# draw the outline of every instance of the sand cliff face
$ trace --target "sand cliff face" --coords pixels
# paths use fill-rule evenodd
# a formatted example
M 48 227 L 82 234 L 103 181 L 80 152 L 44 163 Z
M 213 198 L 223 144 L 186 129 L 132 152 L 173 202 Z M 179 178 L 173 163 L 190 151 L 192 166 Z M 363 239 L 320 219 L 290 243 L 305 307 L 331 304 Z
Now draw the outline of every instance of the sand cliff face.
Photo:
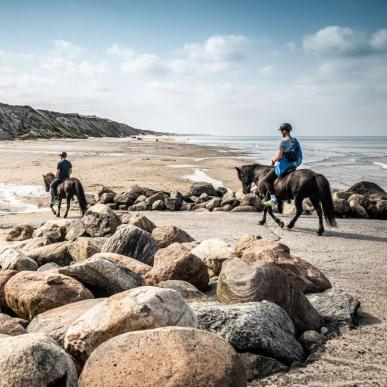
M 52 138 L 56 137 L 61 138 L 85 138 L 89 136 L 98 137 L 121 137 L 142 134 L 157 134 L 159 133 L 145 130 L 136 129 L 125 124 L 94 116 L 85 116 L 75 113 L 68 114 L 35 109 L 29 106 L 17 106 L 0 103 L 0 140 L 24 139 L 35 138 Z

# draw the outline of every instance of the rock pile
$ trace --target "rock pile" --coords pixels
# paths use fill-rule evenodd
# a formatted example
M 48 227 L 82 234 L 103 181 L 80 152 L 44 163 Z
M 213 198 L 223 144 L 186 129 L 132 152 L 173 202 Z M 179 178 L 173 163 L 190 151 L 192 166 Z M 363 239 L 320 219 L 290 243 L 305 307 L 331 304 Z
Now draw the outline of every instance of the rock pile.
M 0 256 L 0 361 L 1 385 L 22 385 L 115 386 L 120 385 L 199 386 L 246 386 L 246 381 L 264 377 L 274 372 L 286 372 L 292 365 L 301 363 L 326 340 L 324 335 L 342 324 L 352 325 L 359 305 L 357 300 L 338 289 L 332 289 L 329 281 L 321 271 L 305 260 L 292 255 L 289 248 L 284 244 L 262 240 L 259 236 L 245 235 L 233 246 L 220 239 L 197 241 L 185 231 L 175 226 L 158 227 L 142 213 L 127 214 L 120 219 L 106 204 L 98 203 L 80 220 L 58 220 L 46 223 L 37 228 L 17 227 L 9 232 L 23 244 L 4 250 Z M 134 200 L 138 193 L 151 198 L 140 190 L 121 196 L 120 200 Z M 203 196 L 206 188 L 198 184 L 193 192 Z

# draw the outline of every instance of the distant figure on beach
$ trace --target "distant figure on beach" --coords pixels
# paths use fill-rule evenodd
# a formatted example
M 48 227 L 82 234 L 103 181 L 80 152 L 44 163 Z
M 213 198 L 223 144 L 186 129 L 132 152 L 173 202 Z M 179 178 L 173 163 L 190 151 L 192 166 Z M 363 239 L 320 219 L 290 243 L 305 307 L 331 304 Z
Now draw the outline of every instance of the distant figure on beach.
M 290 170 L 295 169 L 302 163 L 302 154 L 301 147 L 297 139 L 291 136 L 292 126 L 288 123 L 284 123 L 280 126 L 279 130 L 284 140 L 280 141 L 279 149 L 271 164 L 274 168 L 266 175 L 262 182 L 265 186 L 270 195 L 270 198 L 262 203 L 266 206 L 274 206 L 278 204 L 278 202 L 275 194 L 274 183 L 277 178 L 283 175 Z
M 62 152 L 59 156 L 61 160 L 61 161 L 58 162 L 57 167 L 55 178 L 51 184 L 51 193 L 54 199 L 54 204 L 58 204 L 59 200 L 57 193 L 57 189 L 60 183 L 64 180 L 70 177 L 70 176 L 72 172 L 72 166 L 71 162 L 67 160 L 67 154 L 66 152 Z

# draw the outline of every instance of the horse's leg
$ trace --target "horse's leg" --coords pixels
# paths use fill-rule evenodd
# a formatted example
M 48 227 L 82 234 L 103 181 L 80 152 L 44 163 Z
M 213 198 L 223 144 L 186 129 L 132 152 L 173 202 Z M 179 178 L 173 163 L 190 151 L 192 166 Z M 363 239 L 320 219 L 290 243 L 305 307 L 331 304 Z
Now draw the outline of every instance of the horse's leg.
M 56 216 L 59 217 L 60 217 L 60 212 L 62 199 L 60 196 L 58 206 L 58 212 Z
M 282 228 L 284 227 L 284 222 L 280 219 L 274 215 L 272 208 L 273 207 L 267 207 L 267 210 L 272 219 Z
M 317 232 L 317 234 L 321 236 L 324 232 L 323 217 L 322 210 L 319 199 L 315 197 L 310 197 L 310 199 L 315 209 L 319 219 L 319 228 Z
M 294 199 L 296 209 L 296 213 L 292 220 L 291 220 L 287 226 L 288 229 L 292 229 L 294 226 L 297 220 L 302 213 L 303 209 L 302 205 L 303 197 L 299 194 L 295 194 Z
M 51 196 L 51 200 L 50 205 L 49 205 L 54 215 L 56 215 L 56 212 L 54 208 L 54 198 L 55 197 Z
M 259 222 L 260 225 L 264 225 L 266 222 L 267 212 L 267 208 L 265 207 L 263 211 L 263 215 L 262 218 Z
M 66 202 L 67 206 L 66 211 L 64 217 L 64 218 L 68 218 L 67 217 L 70 207 L 70 205 L 72 197 L 71 195 L 67 195 L 66 198 Z

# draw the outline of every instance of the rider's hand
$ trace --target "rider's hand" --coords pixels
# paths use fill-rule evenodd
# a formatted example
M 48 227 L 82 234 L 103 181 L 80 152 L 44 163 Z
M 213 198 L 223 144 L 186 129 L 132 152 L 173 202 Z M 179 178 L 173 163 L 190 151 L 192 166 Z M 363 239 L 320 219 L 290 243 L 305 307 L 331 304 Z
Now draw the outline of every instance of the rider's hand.
M 274 166 L 275 164 L 274 160 L 271 161 L 271 166 Z

